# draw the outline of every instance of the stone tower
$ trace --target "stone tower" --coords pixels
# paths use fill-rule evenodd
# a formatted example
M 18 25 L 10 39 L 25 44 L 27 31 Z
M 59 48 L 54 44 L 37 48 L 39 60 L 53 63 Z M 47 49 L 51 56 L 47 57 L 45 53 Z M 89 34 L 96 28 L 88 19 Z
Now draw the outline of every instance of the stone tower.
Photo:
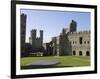
M 36 29 L 32 30 L 31 31 L 31 35 L 33 39 L 36 39 Z
M 37 37 L 37 30 L 36 29 L 32 29 L 31 32 L 31 34 L 29 38 L 29 42 L 31 45 L 33 50 L 37 50 L 41 49 L 41 48 L 43 44 L 43 30 L 40 30 L 40 37 Z
M 21 20 L 20 25 L 21 29 L 20 27 L 21 31 L 20 29 L 21 35 L 21 57 L 25 52 L 25 44 L 26 32 L 26 22 L 27 16 L 25 14 L 21 14 L 21 18 L 20 22 Z
M 40 30 L 40 35 L 41 45 L 43 45 L 43 30 Z
M 33 30 L 31 30 L 31 33 L 32 45 L 34 49 L 36 45 L 36 36 L 37 30 L 35 29 Z
M 68 31 L 72 32 L 76 32 L 77 30 L 77 21 L 76 23 L 73 19 L 72 22 L 71 22 L 69 27 L 71 28 L 69 28 L 70 30 Z

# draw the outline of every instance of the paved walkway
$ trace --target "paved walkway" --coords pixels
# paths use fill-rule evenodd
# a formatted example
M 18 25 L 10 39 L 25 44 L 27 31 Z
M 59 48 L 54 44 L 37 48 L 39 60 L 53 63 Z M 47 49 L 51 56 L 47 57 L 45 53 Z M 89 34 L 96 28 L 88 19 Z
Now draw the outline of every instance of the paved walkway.
M 50 59 L 52 60 L 38 60 L 28 63 L 27 66 L 38 67 L 42 67 L 53 66 L 60 63 L 60 61 L 55 59 Z

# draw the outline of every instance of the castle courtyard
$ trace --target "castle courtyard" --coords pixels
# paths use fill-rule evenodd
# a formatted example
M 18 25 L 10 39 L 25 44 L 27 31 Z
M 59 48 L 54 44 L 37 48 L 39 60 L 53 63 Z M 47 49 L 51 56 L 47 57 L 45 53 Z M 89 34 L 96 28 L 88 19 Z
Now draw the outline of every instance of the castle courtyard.
M 21 56 L 20 61 L 21 69 L 29 69 L 46 68 L 55 68 L 72 67 L 81 67 L 90 66 L 91 64 L 90 60 L 91 52 L 91 29 L 89 28 L 90 25 L 87 26 L 89 27 L 84 26 L 85 27 L 87 27 L 84 29 L 81 28 L 84 25 L 78 25 L 81 23 L 74 20 L 73 19 L 67 24 L 66 22 L 66 26 L 61 26 L 61 28 L 57 32 L 55 31 L 59 28 L 53 30 L 54 27 L 50 28 L 49 29 L 47 28 L 48 24 L 46 25 L 46 23 L 43 27 L 46 26 L 46 28 L 47 29 L 43 29 L 39 28 L 39 26 L 36 29 L 36 27 L 32 22 L 32 25 L 29 31 L 28 30 L 28 34 L 26 33 L 27 31 L 27 27 L 29 28 L 27 21 L 29 16 L 28 14 L 22 13 L 21 16 L 21 35 L 20 39 L 21 43 Z M 52 32 L 56 32 L 56 34 L 52 34 L 52 33 Z M 49 32 L 46 32 L 50 30 L 51 29 L 53 29 Z M 48 36 L 50 37 L 45 38 L 46 36 Z M 27 39 L 29 41 L 26 41 L 26 37 Z M 44 41 L 48 39 L 50 40 L 46 41 Z M 57 23 L 58 24 L 60 21 L 57 22 Z M 51 33 L 51 35 L 49 36 L 50 33 Z M 44 20 L 45 22 L 45 19 Z M 41 27 L 43 26 L 40 26 Z M 79 29 L 80 28 L 80 31 Z
M 52 66 L 48 66 L 49 69 L 50 68 L 56 68 L 60 67 L 58 68 L 67 67 L 79 67 L 86 66 L 90 66 L 90 56 L 49 56 L 45 57 L 27 57 L 21 58 L 21 69 L 30 69 L 43 68 L 47 68 L 47 67 L 41 67 L 43 66 L 39 67 L 32 67 L 32 68 L 26 65 L 32 62 L 34 62 L 42 60 L 46 60 L 50 61 L 51 60 L 56 60 L 60 62 L 59 64 L 56 64 Z M 45 63 L 46 63 L 46 62 L 45 61 Z

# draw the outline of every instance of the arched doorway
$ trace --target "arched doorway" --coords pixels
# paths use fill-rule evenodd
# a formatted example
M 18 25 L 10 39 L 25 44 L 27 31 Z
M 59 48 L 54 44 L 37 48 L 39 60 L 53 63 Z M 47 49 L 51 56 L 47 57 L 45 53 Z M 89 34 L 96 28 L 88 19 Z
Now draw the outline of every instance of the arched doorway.
M 90 52 L 88 51 L 86 51 L 86 56 L 90 56 Z
M 76 55 L 76 51 L 74 49 L 73 54 L 74 55 Z
M 79 56 L 82 56 L 82 51 L 79 51 Z

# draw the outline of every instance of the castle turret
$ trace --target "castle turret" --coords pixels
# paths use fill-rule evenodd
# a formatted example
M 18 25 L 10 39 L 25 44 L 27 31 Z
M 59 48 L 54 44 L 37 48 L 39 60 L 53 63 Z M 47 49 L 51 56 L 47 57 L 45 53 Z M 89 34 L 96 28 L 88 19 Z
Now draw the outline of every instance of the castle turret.
M 73 19 L 72 22 L 71 21 L 69 31 L 72 32 L 76 32 L 77 30 L 77 21 L 76 23 Z

